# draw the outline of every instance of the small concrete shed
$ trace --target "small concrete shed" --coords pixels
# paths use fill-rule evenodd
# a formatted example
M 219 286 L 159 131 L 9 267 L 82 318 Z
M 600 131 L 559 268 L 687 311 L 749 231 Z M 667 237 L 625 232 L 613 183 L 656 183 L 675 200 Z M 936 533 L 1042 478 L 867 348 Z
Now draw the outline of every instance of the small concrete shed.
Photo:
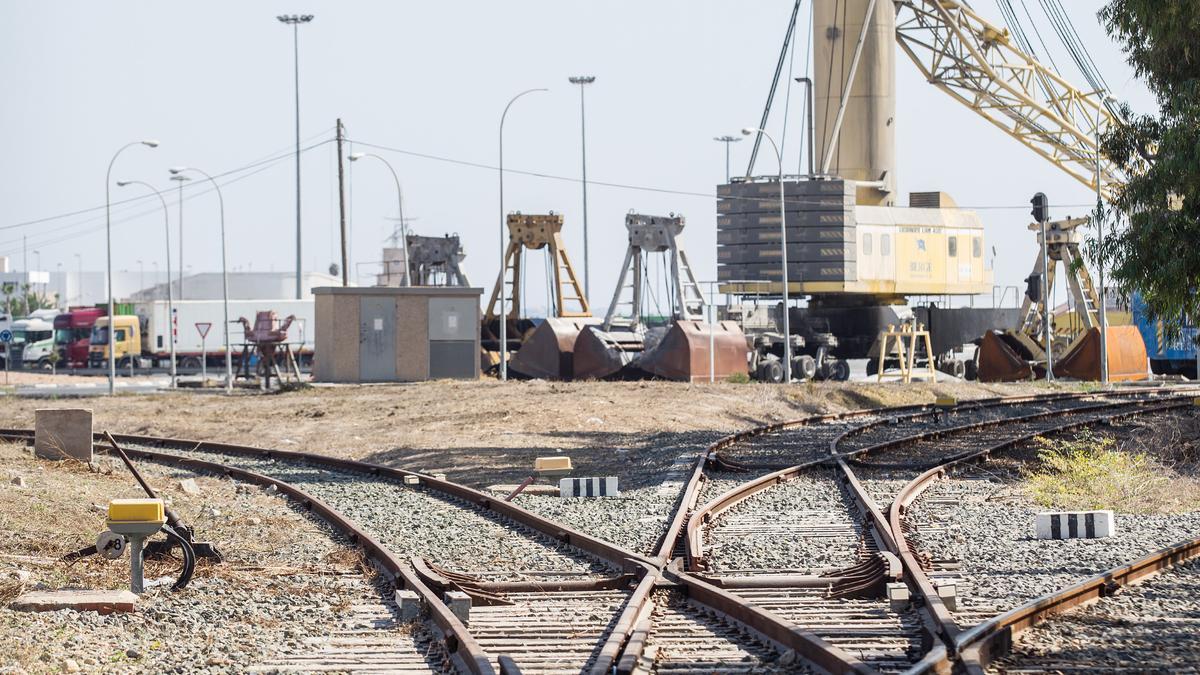
M 480 372 L 480 288 L 446 287 L 320 287 L 313 289 L 315 304 L 315 341 L 314 380 L 318 382 L 407 382 L 441 378 L 478 379 Z

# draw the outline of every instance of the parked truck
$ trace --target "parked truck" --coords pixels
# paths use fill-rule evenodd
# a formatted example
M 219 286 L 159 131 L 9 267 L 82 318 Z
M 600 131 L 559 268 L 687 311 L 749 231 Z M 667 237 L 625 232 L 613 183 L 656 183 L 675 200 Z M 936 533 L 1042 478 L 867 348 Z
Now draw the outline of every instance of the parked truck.
M 36 364 L 38 358 L 48 356 L 53 347 L 53 324 L 41 318 L 28 318 L 15 321 L 11 323 L 12 340 L 8 346 L 5 358 L 11 357 L 10 368 L 19 368 L 24 367 L 31 362 Z
M 224 360 L 223 305 L 222 301 L 174 301 L 175 316 L 172 320 L 166 300 L 134 304 L 134 314 L 119 314 L 110 321 L 108 317 L 96 318 L 89 341 L 89 366 L 104 367 L 108 360 L 109 330 L 111 322 L 115 334 L 115 357 L 120 366 L 127 368 L 132 360 L 153 367 L 167 366 L 170 362 L 170 332 L 173 326 L 176 333 L 176 363 L 183 369 L 199 369 L 203 363 L 218 367 Z M 312 300 L 238 300 L 229 302 L 229 337 L 235 362 L 239 359 L 245 340 L 243 326 L 236 321 L 245 317 L 252 326 L 258 311 L 274 310 L 280 319 L 296 316 L 288 330 L 288 343 L 303 365 L 311 361 L 313 350 L 314 304 Z M 197 324 L 209 326 L 207 336 L 202 340 Z
M 59 366 L 69 368 L 82 368 L 88 366 L 89 343 L 92 329 L 97 319 L 107 314 L 106 308 L 94 307 L 72 307 L 56 316 L 53 321 L 55 332 L 55 347 L 58 351 L 60 360 Z

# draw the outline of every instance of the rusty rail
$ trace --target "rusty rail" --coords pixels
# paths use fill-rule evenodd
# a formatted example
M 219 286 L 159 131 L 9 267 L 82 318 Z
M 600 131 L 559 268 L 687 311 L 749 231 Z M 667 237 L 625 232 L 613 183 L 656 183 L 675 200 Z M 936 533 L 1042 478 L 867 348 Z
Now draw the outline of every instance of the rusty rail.
M 245 482 L 265 487 L 274 486 L 277 490 L 327 522 L 365 552 L 397 589 L 411 590 L 419 596 L 456 667 L 474 675 L 490 675 L 495 672 L 491 662 L 465 626 L 430 588 L 424 584 L 408 566 L 388 549 L 354 522 L 320 499 L 293 485 L 256 472 L 208 461 L 138 448 L 124 448 L 127 454 L 136 457 L 226 476 Z M 32 440 L 32 434 L 15 433 L 11 430 L 2 430 L 0 438 L 15 440 Z M 97 448 L 106 449 L 102 444 L 97 443 Z
M 1040 435 L 1061 433 L 1094 425 L 1101 422 L 1163 412 L 1192 406 L 1192 399 L 1157 401 L 1158 404 L 1095 418 L 1076 420 L 1033 431 L 1010 438 L 985 448 L 954 456 L 933 467 L 926 470 L 907 484 L 898 492 L 889 509 L 889 526 L 896 540 L 902 562 L 912 581 L 919 587 L 947 649 L 947 654 L 939 659 L 931 659 L 927 656 L 913 672 L 941 672 L 951 658 L 957 658 L 968 672 L 983 672 L 983 666 L 974 653 L 963 653 L 959 648 L 960 640 L 975 630 L 963 633 L 917 560 L 905 535 L 902 524 L 908 509 L 914 501 L 951 467 L 978 459 L 1021 445 Z M 1133 405 L 1144 405 L 1153 401 L 1125 401 L 1071 410 L 1071 414 L 1093 412 L 1107 408 L 1123 408 Z M 906 438 L 888 442 L 892 446 L 917 440 L 921 433 Z M 1040 414 L 1013 419 L 1009 422 L 1048 416 Z M 976 425 L 964 425 L 963 430 L 972 430 Z
M 966 667 L 968 673 L 982 675 L 987 664 L 1010 649 L 1021 632 L 1046 619 L 1074 608 L 1115 594 L 1123 587 L 1176 566 L 1200 555 L 1200 538 L 1195 538 L 1157 551 L 1128 564 L 1114 568 L 1056 592 L 1040 597 L 964 632 L 955 641 L 954 650 L 972 663 Z

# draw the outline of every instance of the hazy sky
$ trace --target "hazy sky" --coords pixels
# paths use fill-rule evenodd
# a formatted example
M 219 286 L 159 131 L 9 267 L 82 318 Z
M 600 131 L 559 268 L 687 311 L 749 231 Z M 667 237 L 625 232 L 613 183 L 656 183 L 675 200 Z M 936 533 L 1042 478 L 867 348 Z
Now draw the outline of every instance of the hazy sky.
M 498 117 L 510 96 L 529 87 L 549 87 L 514 104 L 506 128 L 506 167 L 575 179 L 580 170 L 578 89 L 566 77 L 585 72 L 598 78 L 587 90 L 589 179 L 710 195 L 724 176 L 724 147 L 710 139 L 758 123 L 791 5 L 791 1 L 521 2 L 52 2 L 0 1 L 0 69 L 5 101 L 0 110 L 0 250 L 21 270 L 22 235 L 51 272 L 59 261 L 72 270 L 78 252 L 89 269 L 103 269 L 104 171 L 114 151 L 129 140 L 158 138 L 160 148 L 131 147 L 118 159 L 112 178 L 140 179 L 170 189 L 173 238 L 177 213 L 166 167 L 189 163 L 217 175 L 272 156 L 284 158 L 224 188 L 231 268 L 290 270 L 294 265 L 294 134 L 291 30 L 274 19 L 279 13 L 313 13 L 316 20 L 300 29 L 302 134 L 309 145 L 332 138 L 335 118 L 342 117 L 352 140 L 492 167 L 496 164 Z M 922 80 L 914 66 L 898 51 L 898 174 L 901 191 L 944 190 L 963 207 L 1013 207 L 980 209 L 990 245 L 997 247 L 996 282 L 1014 285 L 1027 274 L 1037 247 L 1027 230 L 1029 195 L 1044 190 L 1054 204 L 1089 204 L 1089 191 Z M 473 284 L 491 288 L 498 269 L 497 171 L 376 149 L 400 174 L 412 231 L 433 236 L 455 231 L 466 238 L 468 274 Z M 593 305 L 606 308 L 625 246 L 624 215 L 629 210 L 687 215 L 684 243 L 701 279 L 715 278 L 715 202 L 706 197 L 594 185 L 589 192 Z M 338 258 L 335 153 L 331 142 L 303 155 L 304 265 L 322 271 Z M 377 162 L 358 162 L 352 170 L 352 261 L 376 261 L 396 210 L 392 178 Z M 506 209 L 565 213 L 568 246 L 582 274 L 581 198 L 577 181 L 507 174 Z M 114 208 L 114 265 L 134 270 L 139 259 L 165 266 L 161 211 L 154 200 Z M 1070 0 L 1071 17 L 1117 96 L 1146 111 L 1150 100 L 1094 17 L 1101 0 Z M 192 189 L 184 205 L 185 263 L 195 271 L 219 269 L 216 196 Z M 800 152 L 800 91 L 795 88 L 785 149 L 794 172 Z M 1041 28 L 1068 80 L 1084 83 L 1045 24 Z M 793 75 L 803 75 L 808 27 L 808 2 L 803 8 Z M 994 0 L 977 0 L 974 7 L 997 24 L 1002 22 Z M 734 172 L 743 171 L 751 142 L 734 144 Z M 770 128 L 782 132 L 785 91 L 779 92 Z M 140 194 L 138 187 L 113 188 L 114 201 Z M 529 291 L 529 304 L 544 304 L 544 283 Z M 774 172 L 773 163 L 760 160 L 760 172 Z M 1055 212 L 1083 214 L 1086 206 Z

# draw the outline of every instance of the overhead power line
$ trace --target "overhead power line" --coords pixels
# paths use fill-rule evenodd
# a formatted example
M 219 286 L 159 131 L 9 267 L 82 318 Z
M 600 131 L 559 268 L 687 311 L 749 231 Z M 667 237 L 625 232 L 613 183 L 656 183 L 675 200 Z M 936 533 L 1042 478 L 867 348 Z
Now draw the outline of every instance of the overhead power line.
M 498 167 L 494 165 L 415 151 L 366 142 L 360 139 L 354 139 L 354 143 L 382 151 L 451 164 L 493 171 L 497 171 Z M 719 198 L 714 192 L 701 192 L 651 186 L 599 181 L 589 177 L 588 184 L 617 189 L 621 189 L 704 198 L 710 200 Z M 505 173 L 574 183 L 581 182 L 580 178 L 533 171 L 515 169 L 506 167 Z M 987 205 L 961 206 L 953 207 L 961 210 L 1029 210 L 1029 204 L 1024 202 L 1019 205 Z M 786 203 L 792 205 L 823 205 L 819 202 L 789 198 L 785 196 Z M 1089 203 L 1056 205 L 1056 208 L 1094 208 L 1094 203 Z M 736 197 L 720 197 L 724 199 L 755 199 Z

